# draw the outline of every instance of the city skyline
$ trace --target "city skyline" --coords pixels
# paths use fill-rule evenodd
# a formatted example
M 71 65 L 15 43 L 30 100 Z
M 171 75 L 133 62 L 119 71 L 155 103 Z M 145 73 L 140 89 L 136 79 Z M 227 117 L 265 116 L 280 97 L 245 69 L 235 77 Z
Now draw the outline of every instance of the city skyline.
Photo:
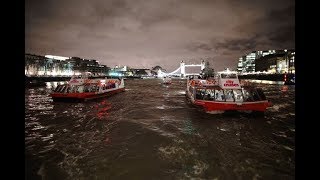
M 202 58 L 207 59 L 211 66 L 219 71 L 227 67 L 235 69 L 239 58 L 247 53 L 256 50 L 279 49 L 295 49 L 295 27 L 294 16 L 295 2 L 290 0 L 279 1 L 267 0 L 257 2 L 248 0 L 232 1 L 196 1 L 192 0 L 138 1 L 119 0 L 113 1 L 104 1 L 96 0 L 92 1 L 74 0 L 64 1 L 58 0 L 45 2 L 32 0 L 25 2 L 25 52 L 43 55 L 49 54 L 69 57 L 74 56 L 98 60 L 102 64 L 113 66 L 121 64 L 133 67 L 144 67 L 149 68 L 158 65 L 170 71 L 174 70 L 178 67 L 181 60 L 198 62 Z

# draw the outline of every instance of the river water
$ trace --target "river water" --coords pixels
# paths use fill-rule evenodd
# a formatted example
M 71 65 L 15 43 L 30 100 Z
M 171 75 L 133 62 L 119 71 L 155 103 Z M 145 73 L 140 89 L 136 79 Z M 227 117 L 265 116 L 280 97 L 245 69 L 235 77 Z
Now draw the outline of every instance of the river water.
M 172 84 L 168 86 L 162 85 L 160 79 L 126 80 L 126 91 L 107 98 L 80 103 L 56 103 L 48 96 L 51 91 L 50 82 L 47 87 L 25 88 L 25 179 L 220 179 L 295 179 L 295 86 L 287 86 L 280 83 L 256 83 L 265 91 L 266 97 L 274 104 L 264 115 L 260 116 L 239 113 L 219 114 L 208 114 L 190 104 L 185 97 L 186 80 L 180 79 L 174 79 Z

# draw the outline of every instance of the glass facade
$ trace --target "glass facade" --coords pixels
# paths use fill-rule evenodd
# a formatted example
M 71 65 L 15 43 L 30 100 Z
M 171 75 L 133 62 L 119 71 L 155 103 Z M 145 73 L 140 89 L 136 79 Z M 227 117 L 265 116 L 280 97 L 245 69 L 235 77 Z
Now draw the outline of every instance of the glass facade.
M 253 73 L 258 72 L 279 73 L 295 73 L 295 52 L 294 50 L 290 50 L 284 49 L 286 50 L 272 50 L 258 51 L 254 51 L 240 58 L 239 58 L 237 71 L 240 73 Z
M 74 74 L 77 75 L 83 73 L 81 72 L 101 73 L 105 74 L 109 68 L 105 65 L 100 65 L 98 61 L 94 60 L 89 60 L 83 59 L 76 57 L 66 58 L 68 57 L 56 56 L 50 55 L 44 56 L 29 54 L 25 54 L 25 75 L 30 76 L 70 76 Z

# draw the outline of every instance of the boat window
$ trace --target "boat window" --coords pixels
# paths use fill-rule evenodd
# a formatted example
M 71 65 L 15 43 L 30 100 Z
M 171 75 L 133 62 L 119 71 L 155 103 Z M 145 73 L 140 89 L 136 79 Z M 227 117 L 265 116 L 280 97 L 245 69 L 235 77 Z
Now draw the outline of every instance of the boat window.
M 97 88 L 97 86 L 96 85 L 91 85 L 90 88 L 90 90 L 88 91 L 92 92 L 96 92 Z
M 63 87 L 63 85 L 60 85 L 57 91 L 57 92 L 61 92 L 61 91 Z
M 225 98 L 224 93 L 222 89 L 216 89 L 215 92 L 215 100 L 218 101 L 225 101 Z
M 59 88 L 59 92 L 64 92 L 65 85 L 61 85 L 60 90 Z
M 61 85 L 59 85 L 55 88 L 54 92 L 59 92 L 59 91 L 61 87 Z
M 264 93 L 261 88 L 258 88 L 256 89 L 258 94 L 261 99 L 262 100 L 266 100 L 266 97 Z
M 205 89 L 196 89 L 196 99 L 198 99 L 203 100 L 204 98 L 205 93 Z
M 244 102 L 249 102 L 253 101 L 253 99 L 252 95 L 248 89 L 243 89 L 243 94 Z
M 244 101 L 250 101 L 248 102 L 253 101 L 257 101 L 261 100 L 260 96 L 259 96 L 257 91 L 255 89 L 251 88 L 249 89 L 243 89 Z
M 73 85 L 72 84 L 70 92 L 73 93 L 75 93 L 77 88 L 77 86 Z
M 70 86 L 66 86 L 66 93 L 70 93 L 71 87 Z
M 91 87 L 91 92 L 95 92 L 99 91 L 99 86 L 97 84 L 93 84 Z
M 231 102 L 235 101 L 234 100 L 233 90 L 229 89 L 231 90 L 225 90 L 225 97 L 226 101 Z
M 79 93 L 83 93 L 84 91 L 84 86 L 78 86 L 77 89 L 78 94 Z
M 239 89 L 235 89 L 237 90 L 233 90 L 234 95 L 235 99 L 235 102 L 243 102 L 243 98 L 242 91 Z
M 115 88 L 115 83 L 112 83 L 108 82 L 107 87 L 107 89 Z
M 60 92 L 63 92 L 61 93 L 65 92 L 66 86 L 67 85 L 62 85 L 62 89 L 61 87 Z
M 237 75 L 235 74 L 221 74 L 221 78 L 237 78 Z
M 88 85 L 84 86 L 84 92 L 91 92 L 91 84 L 86 84 Z
M 252 89 L 252 93 L 254 101 L 258 101 L 261 100 L 261 99 L 257 91 L 255 90 L 257 89 Z
M 207 100 L 214 100 L 214 89 L 206 89 L 204 99 Z

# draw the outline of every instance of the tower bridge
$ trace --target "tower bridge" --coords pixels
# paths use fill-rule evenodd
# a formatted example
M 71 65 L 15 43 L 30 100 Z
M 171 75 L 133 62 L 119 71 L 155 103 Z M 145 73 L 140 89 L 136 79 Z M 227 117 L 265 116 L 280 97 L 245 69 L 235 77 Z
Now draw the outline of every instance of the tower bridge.
M 180 66 L 175 70 L 169 73 L 161 72 L 163 71 L 159 70 L 158 75 L 159 76 L 173 76 L 186 77 L 192 75 L 200 75 L 200 73 L 205 67 L 205 62 L 203 59 L 200 64 L 186 64 L 183 60 L 180 62 Z M 190 67 L 200 67 L 200 71 L 197 73 L 186 73 L 186 66 L 187 68 Z

